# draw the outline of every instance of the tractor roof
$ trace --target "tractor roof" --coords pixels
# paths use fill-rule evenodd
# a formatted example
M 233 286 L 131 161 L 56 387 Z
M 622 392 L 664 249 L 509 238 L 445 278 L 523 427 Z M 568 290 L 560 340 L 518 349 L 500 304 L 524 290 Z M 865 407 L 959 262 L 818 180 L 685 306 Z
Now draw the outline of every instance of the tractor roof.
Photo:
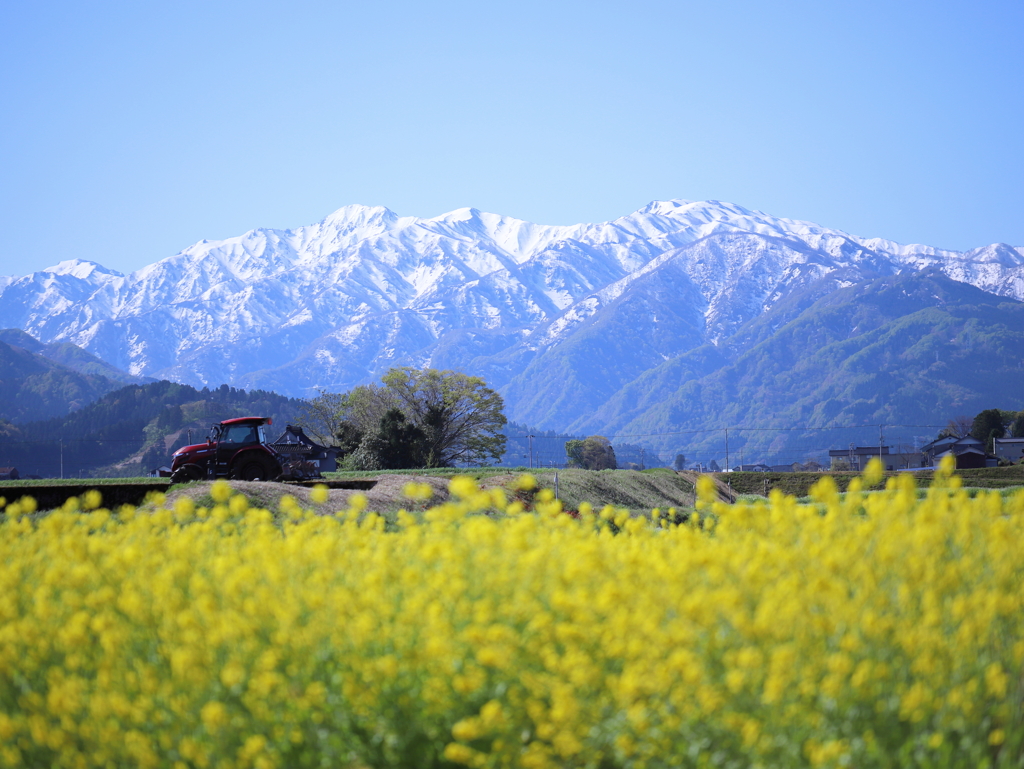
M 269 417 L 241 417 L 224 420 L 219 424 L 226 425 L 230 425 L 243 423 L 272 424 L 272 419 Z

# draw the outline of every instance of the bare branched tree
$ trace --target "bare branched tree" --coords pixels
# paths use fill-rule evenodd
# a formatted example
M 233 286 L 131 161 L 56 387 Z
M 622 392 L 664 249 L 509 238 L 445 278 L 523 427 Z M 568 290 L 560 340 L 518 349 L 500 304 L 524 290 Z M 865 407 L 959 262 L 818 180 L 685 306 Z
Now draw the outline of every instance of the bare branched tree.
M 316 397 L 305 401 L 298 421 L 305 433 L 322 445 L 334 445 L 341 427 L 347 416 L 347 394 L 331 392 L 320 388 Z
M 971 434 L 973 423 L 973 418 L 965 415 L 958 415 L 949 421 L 946 427 L 940 433 L 940 437 L 948 437 L 961 438 L 966 437 Z

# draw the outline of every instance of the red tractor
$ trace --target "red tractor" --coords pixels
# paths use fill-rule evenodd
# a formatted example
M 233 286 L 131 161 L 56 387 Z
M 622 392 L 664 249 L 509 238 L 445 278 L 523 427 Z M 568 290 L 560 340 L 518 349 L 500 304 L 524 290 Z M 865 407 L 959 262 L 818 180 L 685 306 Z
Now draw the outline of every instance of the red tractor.
M 274 481 L 284 476 L 293 477 L 309 477 L 311 473 L 280 455 L 267 441 L 264 426 L 271 424 L 271 419 L 264 417 L 243 417 L 223 421 L 212 426 L 211 432 L 205 443 L 182 447 L 173 454 L 171 482 L 176 483 L 227 477 L 233 479 Z

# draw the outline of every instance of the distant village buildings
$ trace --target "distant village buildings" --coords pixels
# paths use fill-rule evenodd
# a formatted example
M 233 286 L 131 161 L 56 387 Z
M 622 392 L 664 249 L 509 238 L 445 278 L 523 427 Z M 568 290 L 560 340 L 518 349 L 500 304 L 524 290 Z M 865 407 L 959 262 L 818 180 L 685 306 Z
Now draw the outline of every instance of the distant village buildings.
M 880 458 L 886 471 L 890 471 L 921 468 L 929 465 L 921 451 L 893 451 L 891 446 L 852 446 L 847 449 L 833 449 L 828 451 L 832 470 L 844 469 L 860 472 L 865 470 L 869 461 L 874 458 Z
M 861 473 L 872 458 L 881 457 L 885 470 L 894 471 L 936 467 L 947 455 L 954 458 L 956 470 L 997 466 L 1000 460 L 1017 462 L 1024 458 L 1024 438 L 995 439 L 995 454 L 986 453 L 984 442 L 968 435 L 963 437 L 947 436 L 939 438 L 925 445 L 918 451 L 894 451 L 889 446 L 852 446 L 848 449 L 834 449 L 829 451 L 832 469 L 847 469 Z
M 980 468 L 998 465 L 998 459 L 987 454 L 984 442 L 969 435 L 960 438 L 949 436 L 939 438 L 925 445 L 921 450 L 926 460 L 926 466 L 937 466 L 948 454 L 954 458 L 956 469 L 963 469 Z

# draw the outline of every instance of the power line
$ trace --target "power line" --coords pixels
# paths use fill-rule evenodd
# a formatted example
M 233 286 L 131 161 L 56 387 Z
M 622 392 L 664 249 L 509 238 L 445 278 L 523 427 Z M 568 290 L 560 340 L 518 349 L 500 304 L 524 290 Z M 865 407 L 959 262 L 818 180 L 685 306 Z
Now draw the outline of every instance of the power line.
M 605 437 L 614 438 L 653 437 L 679 435 L 691 435 L 703 433 L 711 433 L 729 430 L 755 432 L 803 432 L 841 430 L 860 430 L 869 429 L 873 430 L 879 427 L 878 423 L 861 425 L 848 425 L 828 427 L 812 427 L 808 426 L 794 427 L 738 427 L 734 426 L 713 428 L 704 428 L 699 430 L 620 434 Z M 945 426 L 943 425 L 882 424 L 883 428 L 941 429 Z
M 141 443 L 145 442 L 145 438 L 127 439 L 111 439 L 103 438 L 101 439 L 64 439 L 63 444 L 76 443 Z M 0 439 L 0 445 L 15 444 L 57 444 L 62 441 L 59 437 L 54 439 L 16 440 Z

